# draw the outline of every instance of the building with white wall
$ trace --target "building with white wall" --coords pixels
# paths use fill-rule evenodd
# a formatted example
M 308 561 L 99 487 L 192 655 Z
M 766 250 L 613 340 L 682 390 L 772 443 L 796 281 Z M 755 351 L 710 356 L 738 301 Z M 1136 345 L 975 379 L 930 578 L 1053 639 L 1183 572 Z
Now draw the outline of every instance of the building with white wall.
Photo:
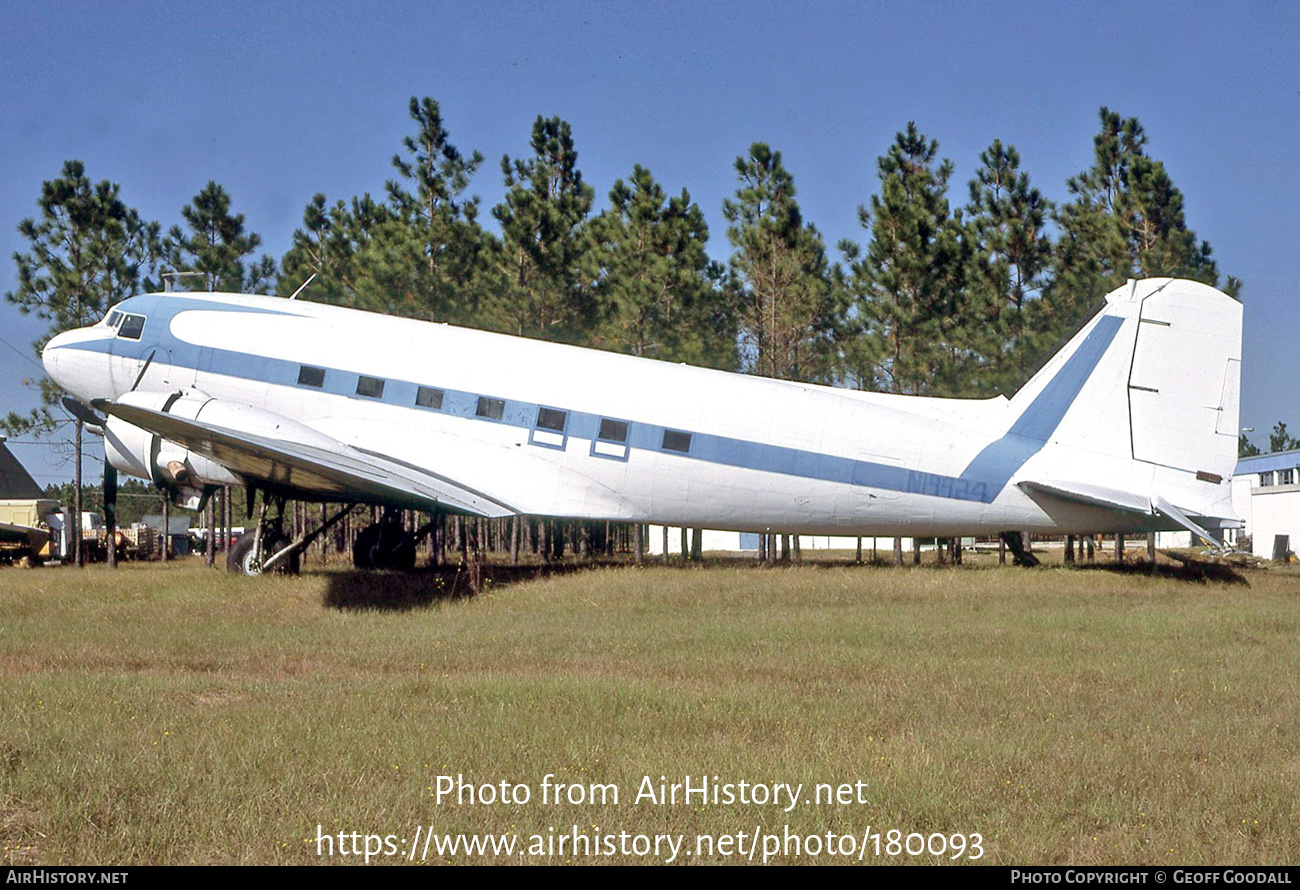
M 1246 523 L 1240 535 L 1250 537 L 1253 556 L 1272 558 L 1280 545 L 1283 552 L 1300 550 L 1300 449 L 1241 458 L 1238 463 L 1233 481 L 1233 506 Z
M 756 553 L 759 548 L 759 533 L 754 533 L 704 529 L 701 552 Z M 836 550 L 855 551 L 859 538 L 849 536 L 802 535 L 798 539 L 801 550 Z M 664 552 L 664 526 L 650 524 L 646 547 L 647 554 L 658 555 Z M 869 556 L 874 545 L 879 554 L 892 554 L 893 537 L 861 538 L 864 555 Z M 667 527 L 667 551 L 669 555 L 680 554 L 682 549 L 682 529 L 678 527 Z M 912 538 L 902 538 L 904 551 L 911 551 Z M 794 535 L 791 540 L 793 546 Z

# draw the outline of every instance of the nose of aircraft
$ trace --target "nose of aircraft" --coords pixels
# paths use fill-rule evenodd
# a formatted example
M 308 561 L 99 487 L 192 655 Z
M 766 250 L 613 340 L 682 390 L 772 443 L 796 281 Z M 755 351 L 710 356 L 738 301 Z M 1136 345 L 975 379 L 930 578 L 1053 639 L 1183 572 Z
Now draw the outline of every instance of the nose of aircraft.
M 65 385 L 59 375 L 59 365 L 61 350 L 72 338 L 73 332 L 64 332 L 52 338 L 46 345 L 42 351 L 42 362 L 48 375 L 60 385 Z

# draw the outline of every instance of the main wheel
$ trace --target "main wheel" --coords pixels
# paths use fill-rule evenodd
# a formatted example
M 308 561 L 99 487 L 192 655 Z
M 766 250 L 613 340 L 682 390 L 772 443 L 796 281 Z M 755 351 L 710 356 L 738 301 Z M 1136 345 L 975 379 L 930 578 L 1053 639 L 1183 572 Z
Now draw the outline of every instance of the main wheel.
M 358 533 L 353 548 L 353 559 L 355 568 L 363 570 L 385 569 L 407 571 L 414 569 L 416 557 L 416 546 L 414 537 L 396 524 L 373 523 Z
M 256 534 L 255 530 L 246 532 L 237 539 L 228 552 L 227 561 L 228 572 L 253 576 L 262 574 L 262 561 L 270 557 L 290 543 L 283 534 L 265 533 L 262 542 L 262 552 L 260 560 L 255 552 Z M 297 574 L 299 570 L 299 554 L 293 553 L 281 560 L 269 571 L 280 574 Z

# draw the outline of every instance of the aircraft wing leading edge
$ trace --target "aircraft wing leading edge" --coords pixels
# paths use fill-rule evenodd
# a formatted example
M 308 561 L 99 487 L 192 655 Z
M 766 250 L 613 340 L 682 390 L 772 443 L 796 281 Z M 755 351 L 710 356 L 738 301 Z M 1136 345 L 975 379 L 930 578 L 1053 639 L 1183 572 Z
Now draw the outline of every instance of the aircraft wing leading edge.
M 487 518 L 503 518 L 516 515 L 519 511 L 483 493 L 471 490 L 437 474 L 338 442 L 327 448 L 240 431 L 133 405 L 98 400 L 94 406 L 130 424 L 177 443 L 224 466 L 241 476 L 294 489 L 334 493 L 340 501 L 361 500 L 400 504 L 417 509 L 444 509 Z

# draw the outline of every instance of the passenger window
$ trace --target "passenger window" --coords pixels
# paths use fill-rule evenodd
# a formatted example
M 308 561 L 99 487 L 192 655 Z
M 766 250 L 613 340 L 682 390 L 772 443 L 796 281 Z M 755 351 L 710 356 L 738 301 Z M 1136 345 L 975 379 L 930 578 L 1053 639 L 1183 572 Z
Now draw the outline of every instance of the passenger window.
M 567 420 L 567 412 L 543 407 L 539 409 L 536 425 L 538 428 L 560 432 L 564 431 Z
M 567 411 L 543 407 L 539 407 L 538 413 L 534 427 L 529 433 L 529 440 L 530 444 L 561 450 L 565 450 L 567 443 L 567 437 L 565 431 L 567 423 Z
M 629 459 L 630 449 L 627 443 L 629 431 L 629 423 L 625 421 L 614 420 L 609 418 L 601 418 L 597 432 L 597 438 L 593 440 L 590 452 L 592 456 L 625 461 Z
M 672 430 L 665 430 L 663 437 L 662 444 L 663 449 L 666 450 L 684 453 L 689 453 L 691 442 L 691 434 L 684 432 Z
M 620 442 L 626 442 L 628 434 L 628 423 L 624 421 L 613 420 L 606 418 L 602 418 L 599 429 L 598 438 L 605 441 Z
M 298 384 L 308 386 L 319 388 L 323 386 L 325 374 L 325 369 L 303 365 L 305 366 L 300 366 L 300 371 L 298 377 Z
M 126 314 L 118 331 L 118 336 L 127 339 L 138 340 L 141 338 L 146 318 L 140 315 Z
M 382 399 L 385 381 L 382 379 L 364 376 L 360 376 L 357 384 L 356 391 L 358 395 L 370 398 Z
M 501 420 L 504 410 L 504 400 L 486 397 L 479 397 L 477 404 L 476 413 L 477 416 L 495 420 Z
M 416 399 L 416 406 L 440 410 L 442 406 L 444 395 L 444 390 L 425 386 L 419 386 L 417 390 Z

